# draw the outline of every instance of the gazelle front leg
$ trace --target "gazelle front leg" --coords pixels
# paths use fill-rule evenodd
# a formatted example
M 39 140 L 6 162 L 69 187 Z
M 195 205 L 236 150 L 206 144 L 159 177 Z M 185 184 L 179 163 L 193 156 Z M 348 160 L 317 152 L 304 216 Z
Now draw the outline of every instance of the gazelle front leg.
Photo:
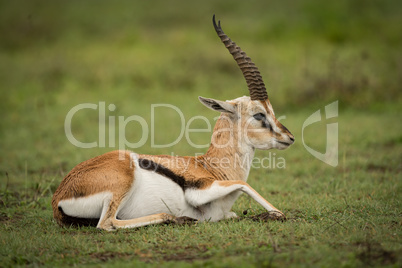
M 247 194 L 266 209 L 267 211 L 275 214 L 276 218 L 281 219 L 285 218 L 285 215 L 265 199 L 247 183 L 243 181 L 238 180 L 236 181 L 215 181 L 211 183 L 208 187 L 201 189 L 195 189 L 187 190 L 185 196 L 188 203 L 195 207 L 198 207 L 203 205 L 225 197 L 237 191 L 241 191 Z

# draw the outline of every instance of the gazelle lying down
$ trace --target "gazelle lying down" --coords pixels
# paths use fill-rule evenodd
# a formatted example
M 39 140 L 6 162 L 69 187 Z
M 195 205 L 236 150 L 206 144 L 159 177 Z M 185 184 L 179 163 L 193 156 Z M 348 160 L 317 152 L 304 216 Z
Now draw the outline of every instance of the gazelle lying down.
M 200 102 L 211 109 L 221 113 L 214 128 L 210 147 L 204 155 L 195 157 L 178 157 L 163 155 L 146 155 L 123 151 L 110 152 L 78 164 L 63 180 L 53 196 L 52 205 L 56 221 L 61 225 L 96 223 L 98 228 L 108 230 L 119 228 L 132 228 L 149 225 L 192 218 L 201 221 L 207 220 L 214 221 L 237 217 L 231 210 L 234 203 L 241 193 L 246 193 L 278 219 L 284 218 L 283 214 L 246 183 L 255 149 L 285 149 L 295 142 L 293 135 L 276 119 L 262 79 L 257 68 L 251 60 L 223 31 L 213 17 L 213 24 L 218 35 L 239 66 L 247 82 L 250 95 L 227 101 L 222 101 L 199 97 Z

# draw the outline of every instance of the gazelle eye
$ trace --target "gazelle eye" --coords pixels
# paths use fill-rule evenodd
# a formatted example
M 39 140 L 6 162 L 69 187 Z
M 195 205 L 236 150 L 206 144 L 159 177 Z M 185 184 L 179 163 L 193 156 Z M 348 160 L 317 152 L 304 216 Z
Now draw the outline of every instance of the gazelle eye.
M 265 115 L 262 113 L 256 113 L 258 114 L 254 114 L 253 117 L 257 120 L 261 120 L 265 119 Z

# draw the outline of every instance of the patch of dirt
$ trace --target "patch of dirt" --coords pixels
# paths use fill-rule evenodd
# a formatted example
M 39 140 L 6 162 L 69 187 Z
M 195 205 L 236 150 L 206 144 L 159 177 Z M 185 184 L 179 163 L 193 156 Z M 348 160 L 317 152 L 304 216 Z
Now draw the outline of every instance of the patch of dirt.
M 9 220 L 10 218 L 4 213 L 0 213 L 0 222 L 4 222 Z
M 396 256 L 396 252 L 388 251 L 382 248 L 382 247 L 379 243 L 375 242 L 359 242 L 361 243 L 356 243 L 355 245 L 364 248 L 361 252 L 357 254 L 358 259 L 364 263 L 366 265 L 372 265 L 376 264 L 387 265 L 395 264 L 397 260 Z
M 397 146 L 401 144 L 402 144 L 402 136 L 398 136 L 400 137 L 396 137 L 392 139 L 390 139 L 387 141 L 381 144 L 385 147 L 389 147 L 388 148 Z
M 176 253 L 169 255 L 163 257 L 163 260 L 166 261 L 182 261 L 191 263 L 197 260 L 204 260 L 209 259 L 209 256 L 199 256 L 199 255 L 186 252 L 179 252 L 181 253 Z
M 249 218 L 255 221 L 265 221 L 263 222 L 272 221 L 286 221 L 286 216 L 282 215 L 278 214 L 280 213 L 265 212 L 251 217 Z
M 98 252 L 94 253 L 91 253 L 90 256 L 92 258 L 97 259 L 103 262 L 106 262 L 115 259 L 122 259 L 127 260 L 131 258 L 132 256 L 132 254 L 116 252 Z
M 165 262 L 170 261 L 182 261 L 186 262 L 191 263 L 197 260 L 205 260 L 211 257 L 207 254 L 208 250 L 207 246 L 203 245 L 198 245 L 196 246 L 191 246 L 179 247 L 170 248 L 167 252 L 166 248 L 157 246 L 150 250 L 135 250 L 131 253 L 109 252 L 111 251 L 102 252 L 98 252 L 89 254 L 90 257 L 97 260 L 102 262 L 106 262 L 119 259 L 120 260 L 129 260 L 137 257 L 140 261 L 148 263 L 153 263 L 163 261 Z
M 289 216 L 288 218 L 287 216 L 287 220 L 292 221 L 301 221 L 306 222 L 306 218 L 307 218 L 306 214 L 307 213 L 297 209 L 291 211 L 290 211 L 285 214 Z
M 291 194 L 287 192 L 272 191 L 269 193 L 272 195 L 276 195 L 287 196 Z
M 164 224 L 171 225 L 194 225 L 199 221 L 196 219 L 184 216 L 181 217 L 177 217 L 173 220 L 167 222 Z
M 14 192 L 8 191 L 5 192 L 7 193 L 0 193 L 0 207 L 11 207 L 16 206 L 26 197 L 21 195 L 20 193 L 13 191 Z
M 0 223 L 2 223 L 9 222 L 14 223 L 22 219 L 23 218 L 23 214 L 21 213 L 17 213 L 13 214 L 10 218 L 6 213 L 0 213 Z
M 197 246 L 175 247 L 168 250 L 172 253 L 167 253 L 165 248 L 162 248 L 157 246 L 150 251 L 146 252 L 142 251 L 138 252 L 135 252 L 135 255 L 140 258 L 140 260 L 144 262 L 149 263 L 164 261 L 164 262 L 171 261 L 182 261 L 186 262 L 191 263 L 197 260 L 205 260 L 210 258 L 209 254 L 205 254 L 208 250 L 205 245 L 199 245 Z
M 165 255 L 161 258 L 165 261 L 178 261 L 193 262 L 197 260 L 204 260 L 209 258 L 210 257 L 204 254 L 209 250 L 205 246 L 199 245 L 201 246 L 189 246 L 185 247 L 183 251 L 176 252 L 172 254 Z
M 366 169 L 366 170 L 370 172 L 379 172 L 383 173 L 387 171 L 389 168 L 387 166 L 374 164 L 373 163 L 369 163 Z

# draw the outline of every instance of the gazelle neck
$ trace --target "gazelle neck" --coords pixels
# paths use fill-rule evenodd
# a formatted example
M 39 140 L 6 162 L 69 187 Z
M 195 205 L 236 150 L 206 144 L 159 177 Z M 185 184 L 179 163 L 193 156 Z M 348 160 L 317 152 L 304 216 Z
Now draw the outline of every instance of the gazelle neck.
M 211 144 L 207 152 L 199 158 L 204 164 L 212 168 L 217 177 L 223 180 L 241 180 L 246 181 L 248 177 L 254 154 L 255 149 L 246 143 L 242 131 L 241 126 L 237 122 L 229 121 L 228 118 L 221 115 L 215 125 L 211 140 Z

